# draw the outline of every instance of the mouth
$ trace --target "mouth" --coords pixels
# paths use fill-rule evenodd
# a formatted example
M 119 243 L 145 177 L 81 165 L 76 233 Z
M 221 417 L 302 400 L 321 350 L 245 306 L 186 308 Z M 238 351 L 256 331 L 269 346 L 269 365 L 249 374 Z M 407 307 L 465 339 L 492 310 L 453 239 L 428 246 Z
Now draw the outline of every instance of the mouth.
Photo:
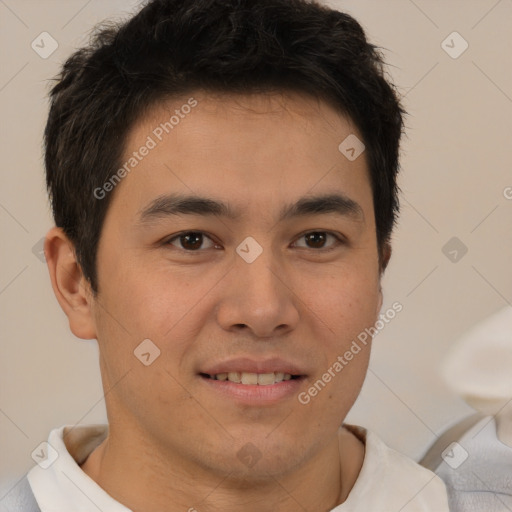
M 300 367 L 284 360 L 277 358 L 262 360 L 256 360 L 248 358 L 237 358 L 211 365 L 207 368 L 201 368 L 197 375 L 206 387 L 207 392 L 216 398 L 227 400 L 232 404 L 257 406 L 270 405 L 295 397 L 300 391 L 307 376 Z
M 225 382 L 225 381 L 237 384 L 247 385 L 270 386 L 281 382 L 293 380 L 298 380 L 304 377 L 303 375 L 297 375 L 281 372 L 259 373 L 245 372 L 224 372 L 215 374 L 199 373 L 200 376 L 206 379 L 221 381 Z

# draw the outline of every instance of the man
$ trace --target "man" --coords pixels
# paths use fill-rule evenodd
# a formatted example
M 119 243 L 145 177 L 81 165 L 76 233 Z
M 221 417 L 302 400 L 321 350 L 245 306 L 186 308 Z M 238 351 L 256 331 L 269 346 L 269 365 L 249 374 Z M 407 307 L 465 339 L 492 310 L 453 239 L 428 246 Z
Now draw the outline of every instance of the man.
M 398 210 L 396 178 L 404 112 L 391 85 L 384 79 L 382 59 L 353 17 L 306 0 L 153 0 L 125 24 L 101 29 L 89 46 L 69 57 L 51 93 L 51 107 L 45 134 L 45 165 L 56 226 L 47 234 L 45 252 L 54 291 L 76 337 L 98 340 L 109 426 L 62 427 L 51 431 L 47 444 L 58 456 L 48 467 L 35 466 L 20 487 L 18 510 L 171 512 L 180 511 L 448 511 L 446 491 L 439 477 L 385 446 L 373 433 L 343 423 L 365 380 L 374 329 L 383 303 L 380 280 L 391 256 L 390 237 Z

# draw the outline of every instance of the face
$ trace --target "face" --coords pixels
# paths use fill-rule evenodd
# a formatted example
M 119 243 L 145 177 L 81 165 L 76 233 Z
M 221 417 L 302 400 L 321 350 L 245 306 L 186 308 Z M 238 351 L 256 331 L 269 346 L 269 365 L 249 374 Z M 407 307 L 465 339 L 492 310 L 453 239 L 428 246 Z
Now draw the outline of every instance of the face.
M 197 93 L 180 100 L 160 105 L 134 127 L 127 142 L 124 163 L 137 151 L 140 158 L 116 187 L 101 235 L 97 260 L 99 292 L 91 304 L 93 329 L 99 344 L 111 433 L 126 442 L 140 442 L 183 465 L 221 474 L 261 476 L 280 475 L 310 459 L 332 440 L 360 391 L 367 370 L 370 342 L 355 353 L 352 340 L 375 322 L 380 306 L 380 276 L 371 188 L 365 152 L 351 162 L 337 147 L 351 133 L 362 139 L 353 125 L 328 105 L 302 95 L 213 96 Z M 179 109 L 172 128 L 161 127 Z M 352 359 L 343 357 L 352 348 Z

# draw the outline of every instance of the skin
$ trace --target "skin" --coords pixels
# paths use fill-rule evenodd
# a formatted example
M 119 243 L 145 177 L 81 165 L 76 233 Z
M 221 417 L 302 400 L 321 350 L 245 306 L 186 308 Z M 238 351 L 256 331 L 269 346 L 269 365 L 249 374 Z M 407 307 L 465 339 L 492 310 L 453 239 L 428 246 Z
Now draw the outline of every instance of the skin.
M 346 500 L 364 460 L 364 445 L 351 433 L 340 426 L 359 393 L 367 371 L 370 343 L 305 406 L 298 401 L 296 393 L 270 405 L 240 404 L 212 390 L 197 373 L 208 364 L 234 356 L 257 358 L 278 356 L 298 364 L 306 375 L 298 391 L 306 391 L 349 347 L 359 333 L 376 322 L 382 302 L 380 279 L 391 252 L 387 245 L 379 268 L 372 195 L 365 153 L 351 163 L 337 148 L 350 133 L 362 138 L 351 122 L 327 104 L 297 93 L 268 95 L 216 96 L 199 91 L 192 95 L 199 103 L 116 187 L 102 230 L 97 261 L 99 292 L 94 296 L 75 259 L 72 245 L 58 227 L 47 234 L 45 250 L 54 292 L 69 321 L 71 331 L 81 339 L 98 339 L 110 434 L 81 467 L 84 471 L 114 498 L 136 512 L 212 511 L 327 511 Z M 142 209 L 163 193 L 197 194 L 224 201 L 241 212 L 235 219 L 197 215 L 163 216 L 143 225 L 138 218 Z M 332 213 L 276 221 L 281 208 L 308 194 L 341 193 L 360 204 L 364 217 L 360 219 Z M 124 156 L 140 147 L 158 124 L 164 121 L 191 96 L 156 106 L 131 129 Z M 261 255 L 249 265 L 234 250 L 249 235 L 264 249 Z M 148 337 L 162 351 L 150 366 L 142 365 L 133 352 Z M 182 239 L 167 240 L 184 231 L 204 232 L 203 244 L 193 253 Z M 336 247 L 329 253 L 303 236 L 310 231 L 341 235 L 346 241 L 338 246 L 332 235 L 325 238 L 325 248 Z M 250 468 L 236 454 L 250 442 L 262 457 Z

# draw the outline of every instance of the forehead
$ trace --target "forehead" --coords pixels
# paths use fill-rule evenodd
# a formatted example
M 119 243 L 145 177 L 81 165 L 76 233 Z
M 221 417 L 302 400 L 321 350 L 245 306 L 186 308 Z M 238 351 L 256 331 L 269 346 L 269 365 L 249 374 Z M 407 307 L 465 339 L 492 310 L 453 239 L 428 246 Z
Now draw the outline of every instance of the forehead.
M 224 123 L 228 122 L 232 127 L 244 125 L 245 130 L 250 130 L 250 124 L 257 130 L 265 123 L 277 123 L 276 128 L 281 124 L 295 125 L 299 130 L 315 131 L 325 135 L 349 127 L 350 133 L 358 133 L 355 124 L 341 111 L 325 101 L 302 92 L 288 91 L 277 91 L 261 93 L 234 94 L 199 90 L 154 104 L 131 130 L 131 136 L 137 136 L 138 131 L 147 129 L 148 121 L 152 125 L 171 120 L 172 114 L 176 114 L 171 122 L 173 130 L 178 128 L 178 124 L 190 124 L 192 119 L 196 119 L 196 126 L 200 123 L 207 129 L 211 128 L 209 123 L 220 122 L 219 129 L 225 129 Z M 194 104 L 190 109 L 186 106 Z
M 339 146 L 349 135 L 362 139 L 354 124 L 345 116 L 328 104 L 305 94 L 285 93 L 241 95 L 214 94 L 198 91 L 191 94 L 156 104 L 130 130 L 125 146 L 123 158 L 124 163 L 134 159 L 134 153 L 145 153 L 141 159 L 139 154 L 136 165 L 122 181 L 123 195 L 135 196 L 141 207 L 160 196 L 176 192 L 205 197 L 215 195 L 215 200 L 224 198 L 240 212 L 253 205 L 264 206 L 279 203 L 279 214 L 283 212 L 282 203 L 291 204 L 291 198 L 303 197 L 309 193 L 322 194 L 339 191 L 347 196 L 367 194 L 370 186 L 365 153 L 352 162 L 340 152 Z

